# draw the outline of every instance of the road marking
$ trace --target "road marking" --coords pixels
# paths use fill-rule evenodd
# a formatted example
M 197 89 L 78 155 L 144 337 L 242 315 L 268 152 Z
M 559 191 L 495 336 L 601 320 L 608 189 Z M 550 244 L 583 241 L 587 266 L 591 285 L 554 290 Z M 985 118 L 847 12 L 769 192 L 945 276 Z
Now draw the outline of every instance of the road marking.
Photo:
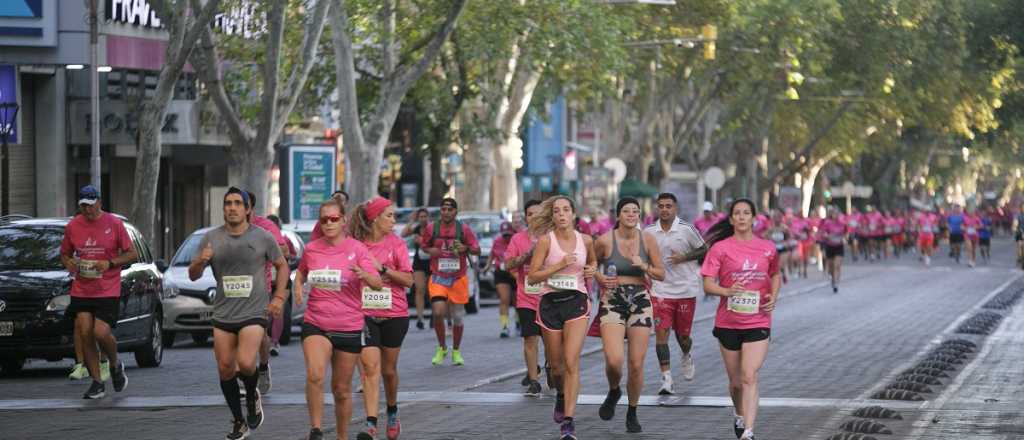
M 81 399 L 36 399 L 0 400 L 0 411 L 69 409 L 84 410 L 113 410 L 159 408 L 224 407 L 223 395 L 205 395 L 200 396 L 114 397 L 93 401 Z M 548 394 L 538 398 L 525 396 L 519 393 L 487 393 L 471 392 L 453 393 L 445 391 L 429 391 L 425 392 L 399 392 L 399 399 L 403 404 L 420 403 L 459 405 L 502 404 L 535 404 L 546 407 L 553 398 Z M 894 402 L 852 399 L 814 399 L 761 397 L 760 407 L 795 408 L 820 408 L 853 409 L 861 406 L 882 404 L 900 409 L 913 410 L 921 409 L 922 402 Z M 732 406 L 731 398 L 722 396 L 640 396 L 639 406 L 662 407 L 704 407 L 723 408 Z M 283 405 L 306 405 L 305 394 L 296 393 L 265 395 L 263 404 L 272 406 Z M 578 398 L 578 405 L 599 405 L 606 399 L 604 395 L 584 394 Z M 333 405 L 332 394 L 324 394 L 325 405 Z M 624 400 L 619 405 L 627 405 Z

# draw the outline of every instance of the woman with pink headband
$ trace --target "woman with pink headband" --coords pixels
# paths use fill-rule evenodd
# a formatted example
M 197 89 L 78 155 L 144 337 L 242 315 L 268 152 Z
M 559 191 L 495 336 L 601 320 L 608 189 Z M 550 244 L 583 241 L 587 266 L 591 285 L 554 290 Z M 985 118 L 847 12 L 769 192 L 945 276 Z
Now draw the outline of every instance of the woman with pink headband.
M 363 313 L 365 317 L 365 329 L 369 342 L 362 348 L 361 361 L 365 376 L 364 398 L 367 414 L 367 432 L 375 435 L 379 403 L 379 383 L 382 375 L 384 382 L 387 415 L 386 434 L 389 440 L 397 439 L 401 430 L 398 414 L 397 398 L 399 381 L 397 366 L 400 350 L 409 326 L 408 304 L 405 290 L 413 285 L 413 270 L 405 242 L 392 231 L 395 224 L 395 209 L 391 201 L 378 197 L 356 207 L 352 217 L 350 231 L 352 237 L 365 245 L 371 254 L 375 268 L 384 282 L 383 288 L 375 289 L 364 286 L 361 292 Z

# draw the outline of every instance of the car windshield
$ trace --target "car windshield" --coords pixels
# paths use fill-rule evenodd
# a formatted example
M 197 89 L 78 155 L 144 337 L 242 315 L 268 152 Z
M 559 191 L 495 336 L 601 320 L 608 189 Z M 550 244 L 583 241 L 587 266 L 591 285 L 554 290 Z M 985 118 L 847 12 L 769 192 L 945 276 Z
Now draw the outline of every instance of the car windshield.
M 472 218 L 468 219 L 460 219 L 459 221 L 468 225 L 479 238 L 492 237 L 498 234 L 499 232 L 502 221 L 500 218 Z
M 204 234 L 191 234 L 179 248 L 172 260 L 171 265 L 184 267 L 189 265 L 196 255 L 201 241 Z
M 64 228 L 55 226 L 32 226 L 11 225 L 0 228 L 0 270 L 63 270 L 60 260 L 60 249 Z

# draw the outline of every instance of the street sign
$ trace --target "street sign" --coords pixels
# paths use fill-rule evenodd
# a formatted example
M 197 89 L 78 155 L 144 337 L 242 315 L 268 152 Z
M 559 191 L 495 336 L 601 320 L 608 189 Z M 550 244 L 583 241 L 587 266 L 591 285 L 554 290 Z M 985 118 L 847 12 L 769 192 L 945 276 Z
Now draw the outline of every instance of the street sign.
M 612 174 L 613 183 L 617 185 L 621 183 L 625 179 L 627 172 L 627 167 L 624 161 L 618 158 L 610 158 L 604 162 L 604 168 L 612 169 L 613 176 Z
M 704 182 L 707 187 L 712 190 L 720 190 L 724 185 L 726 178 L 724 171 L 721 168 L 712 166 L 704 171 Z
M 844 197 L 863 198 L 870 198 L 873 194 L 873 186 L 866 186 L 852 185 L 849 187 L 845 185 L 841 187 L 831 187 L 830 189 L 833 194 L 840 194 Z
M 841 191 L 837 191 L 833 189 L 833 193 L 840 193 L 846 197 L 852 197 L 855 190 L 855 186 L 854 183 L 850 181 L 846 181 L 842 186 Z
M 316 220 L 319 214 L 318 209 L 320 204 L 330 198 L 336 186 L 335 177 L 335 155 L 336 151 L 334 146 L 319 146 L 303 145 L 287 147 L 288 167 L 288 198 L 286 203 L 289 222 L 294 222 L 298 220 Z

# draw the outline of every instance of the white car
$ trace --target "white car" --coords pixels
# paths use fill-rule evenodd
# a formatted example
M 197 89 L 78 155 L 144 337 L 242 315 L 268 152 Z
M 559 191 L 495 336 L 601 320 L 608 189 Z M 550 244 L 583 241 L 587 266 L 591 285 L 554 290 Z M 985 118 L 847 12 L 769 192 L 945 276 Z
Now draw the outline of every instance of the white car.
M 212 326 L 213 300 L 216 294 L 216 283 L 210 266 L 205 269 L 201 278 L 195 281 L 189 280 L 188 267 L 198 251 L 202 237 L 213 227 L 196 230 L 180 246 L 167 267 L 162 268 L 164 273 L 163 292 L 163 343 L 165 347 L 172 347 L 177 332 L 187 332 L 198 345 L 207 342 L 212 333 Z M 282 346 L 291 342 L 291 325 L 301 321 L 306 305 L 295 305 L 289 296 L 284 309 L 285 326 L 280 339 Z M 302 241 L 293 231 L 282 231 L 283 235 L 290 241 L 300 258 L 304 246 Z M 297 260 L 289 263 L 295 264 Z

